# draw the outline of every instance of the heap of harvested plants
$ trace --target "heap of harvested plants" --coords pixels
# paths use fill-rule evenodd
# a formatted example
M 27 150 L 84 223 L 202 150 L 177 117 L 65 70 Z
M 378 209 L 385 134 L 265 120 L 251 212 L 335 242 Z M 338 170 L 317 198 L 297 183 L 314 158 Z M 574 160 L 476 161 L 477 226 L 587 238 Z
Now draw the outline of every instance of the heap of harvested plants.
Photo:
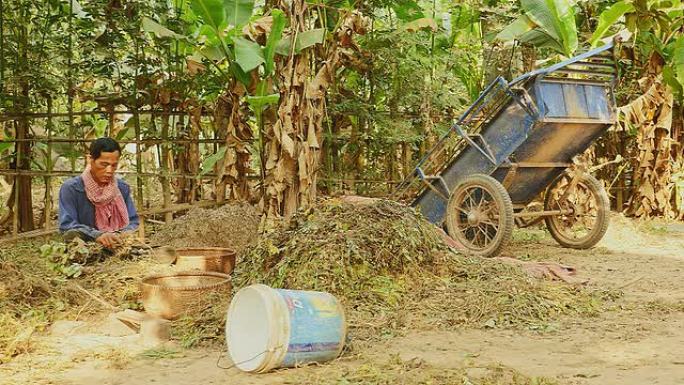
M 108 250 L 98 243 L 94 242 L 87 242 L 77 238 L 68 243 L 54 241 L 43 244 L 39 249 L 43 258 L 47 258 L 52 268 L 68 277 L 77 277 L 83 274 L 85 265 L 102 262 L 108 259 L 130 259 L 151 253 L 152 249 L 141 240 L 134 233 L 126 233 L 121 235 L 120 242 L 114 250 Z
M 445 244 L 439 231 L 410 208 L 391 201 L 380 201 L 370 204 L 352 204 L 333 199 L 322 202 L 317 208 L 297 213 L 290 221 L 275 231 L 261 238 L 257 244 L 244 252 L 239 260 L 233 284 L 236 289 L 252 283 L 262 283 L 280 288 L 320 290 L 333 293 L 344 301 L 352 329 L 356 326 L 356 335 L 386 333 L 409 326 L 429 328 L 468 325 L 480 327 L 494 327 L 539 326 L 564 313 L 595 314 L 600 308 L 604 293 L 557 283 L 532 279 L 517 267 L 502 264 L 494 260 L 460 255 Z
M 224 205 L 215 209 L 194 208 L 184 215 L 176 219 L 169 224 L 160 227 L 151 238 L 151 244 L 169 246 L 178 248 L 183 247 L 227 247 L 239 252 L 255 238 L 257 234 L 261 216 L 256 208 L 248 204 L 233 203 Z
M 112 255 L 103 256 L 101 246 L 91 243 L 86 245 L 78 241 L 67 245 L 55 239 L 27 242 L 12 246 L 6 245 L 0 248 L 0 363 L 5 362 L 15 355 L 31 351 L 33 347 L 31 335 L 46 329 L 53 320 L 79 317 L 126 308 L 141 309 L 139 298 L 139 282 L 142 277 L 166 268 L 155 263 L 149 258 L 131 258 L 130 252 L 135 242 L 131 241 Z

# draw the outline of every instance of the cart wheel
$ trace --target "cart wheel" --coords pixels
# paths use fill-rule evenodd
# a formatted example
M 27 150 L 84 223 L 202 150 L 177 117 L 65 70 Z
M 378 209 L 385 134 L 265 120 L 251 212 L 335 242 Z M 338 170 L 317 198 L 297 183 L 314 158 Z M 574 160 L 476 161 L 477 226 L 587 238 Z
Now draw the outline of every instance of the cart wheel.
M 549 216 L 545 217 L 545 223 L 552 236 L 561 246 L 578 249 L 587 249 L 598 243 L 607 231 L 609 220 L 609 201 L 606 191 L 597 179 L 588 174 L 580 175 L 574 188 L 572 186 L 572 176 L 565 172 L 555 180 L 546 191 L 544 206 L 546 210 L 571 210 L 572 214 Z
M 504 248 L 511 238 L 513 223 L 513 209 L 511 200 L 505 188 L 495 179 L 487 175 L 477 174 L 466 178 L 458 184 L 452 193 L 447 207 L 446 224 L 448 233 L 474 254 L 484 256 L 495 256 Z

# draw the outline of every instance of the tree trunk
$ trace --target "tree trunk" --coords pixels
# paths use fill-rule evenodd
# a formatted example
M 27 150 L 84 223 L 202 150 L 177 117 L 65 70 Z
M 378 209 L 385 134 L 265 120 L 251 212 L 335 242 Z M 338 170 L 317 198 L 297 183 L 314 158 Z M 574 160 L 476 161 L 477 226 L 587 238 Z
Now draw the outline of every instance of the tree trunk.
M 218 100 L 214 113 L 216 129 L 221 139 L 225 139 L 226 151 L 222 164 L 218 163 L 220 178 L 216 187 L 217 199 L 220 203 L 225 199 L 247 201 L 253 196 L 248 183 L 247 175 L 250 169 L 251 155 L 248 146 L 253 139 L 253 132 L 245 120 L 246 113 L 240 102 L 246 91 L 241 83 L 235 82 Z
M 621 123 L 638 127 L 636 142 L 637 152 L 633 166 L 632 182 L 633 190 L 628 205 L 628 213 L 639 217 L 664 216 L 668 218 L 677 217 L 672 205 L 671 177 L 673 173 L 673 165 L 678 159 L 672 158 L 672 152 L 675 147 L 675 141 L 672 137 L 672 129 L 674 97 L 671 89 L 663 82 L 662 76 L 650 79 L 647 83 L 651 85 L 644 94 L 626 106 L 620 108 Z

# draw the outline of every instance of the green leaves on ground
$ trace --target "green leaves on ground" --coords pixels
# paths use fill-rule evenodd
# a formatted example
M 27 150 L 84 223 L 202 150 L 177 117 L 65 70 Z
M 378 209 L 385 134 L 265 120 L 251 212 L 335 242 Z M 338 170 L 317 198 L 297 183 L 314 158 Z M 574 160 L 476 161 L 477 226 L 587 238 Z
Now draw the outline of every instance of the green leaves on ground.
M 51 242 L 40 246 L 41 257 L 48 259 L 50 267 L 55 271 L 62 274 L 68 278 L 75 278 L 81 276 L 84 261 L 90 253 L 85 244 L 76 244 L 69 246 L 61 242 Z

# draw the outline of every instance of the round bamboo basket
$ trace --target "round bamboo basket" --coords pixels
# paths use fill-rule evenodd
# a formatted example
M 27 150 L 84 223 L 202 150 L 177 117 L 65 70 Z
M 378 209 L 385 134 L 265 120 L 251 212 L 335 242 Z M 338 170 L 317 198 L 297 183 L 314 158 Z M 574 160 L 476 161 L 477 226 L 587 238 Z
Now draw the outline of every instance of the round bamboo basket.
M 226 248 L 221 248 L 207 247 L 205 248 L 180 248 L 176 249 L 176 264 L 179 269 L 184 270 L 193 270 L 212 271 L 230 274 L 234 269 L 236 261 L 236 254 L 233 250 Z
M 154 275 L 144 278 L 141 284 L 142 302 L 146 312 L 151 315 L 171 320 L 186 314 L 196 314 L 210 306 L 214 305 L 216 301 L 225 301 L 231 293 L 232 288 L 230 276 L 222 273 L 214 272 L 193 271 L 176 273 Z

